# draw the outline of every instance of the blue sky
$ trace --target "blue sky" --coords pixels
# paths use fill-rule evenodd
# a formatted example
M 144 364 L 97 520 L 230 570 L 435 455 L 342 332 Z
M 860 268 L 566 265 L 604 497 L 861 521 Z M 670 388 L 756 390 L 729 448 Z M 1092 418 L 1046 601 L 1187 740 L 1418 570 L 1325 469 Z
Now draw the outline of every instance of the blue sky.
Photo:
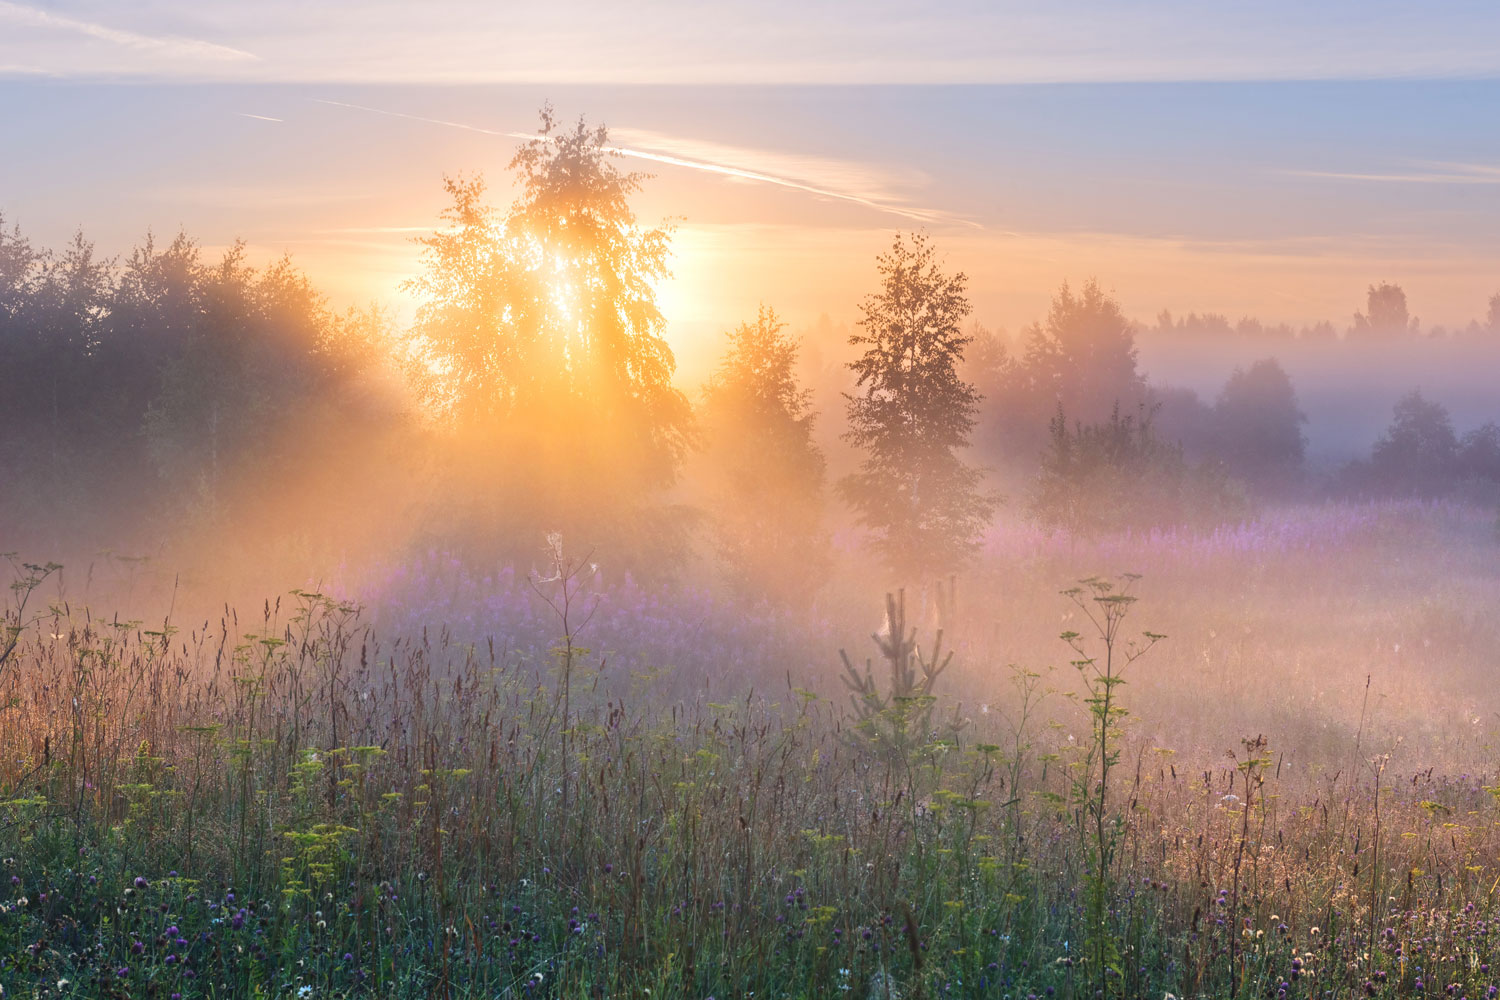
M 1381 0 L 1190 2 L 1185 0 L 907 3 L 888 0 L 705 2 L 694 0 L 502 2 L 303 2 L 299 0 L 232 0 L 208 4 L 183 0 L 8 0 L 0 4 L 0 65 L 10 73 L 272 81 L 418 82 L 903 83 L 1318 79 L 1485 76 L 1500 68 L 1494 4 L 1479 2 L 1400 3 Z
M 1324 317 L 1346 322 L 1370 281 L 1401 280 L 1425 320 L 1454 324 L 1481 313 L 1500 272 L 1500 7 L 1488 4 L 943 4 L 921 11 L 908 4 L 401 4 L 0 2 L 0 212 L 39 242 L 56 245 L 81 226 L 110 254 L 125 250 L 146 231 L 187 230 L 213 249 L 241 236 L 262 257 L 290 251 L 338 303 L 390 298 L 416 265 L 411 237 L 437 220 L 443 173 L 484 171 L 500 203 L 509 198 L 504 164 L 542 102 L 607 123 L 633 166 L 656 174 L 637 203 L 645 220 L 678 219 L 676 282 L 663 295 L 684 346 L 770 302 L 800 321 L 848 315 L 892 229 L 927 226 L 971 277 L 980 316 L 1012 329 L 1037 317 L 1060 280 L 1098 276 L 1138 316 L 1203 308 L 1301 322 Z

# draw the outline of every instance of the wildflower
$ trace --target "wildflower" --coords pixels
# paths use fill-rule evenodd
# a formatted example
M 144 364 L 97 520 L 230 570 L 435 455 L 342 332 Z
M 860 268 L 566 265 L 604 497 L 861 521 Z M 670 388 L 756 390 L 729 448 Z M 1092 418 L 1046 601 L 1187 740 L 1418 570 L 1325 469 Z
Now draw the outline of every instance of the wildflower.
M 298 998 L 306 998 L 311 997 L 313 990 L 310 985 L 303 985 L 298 990 Z

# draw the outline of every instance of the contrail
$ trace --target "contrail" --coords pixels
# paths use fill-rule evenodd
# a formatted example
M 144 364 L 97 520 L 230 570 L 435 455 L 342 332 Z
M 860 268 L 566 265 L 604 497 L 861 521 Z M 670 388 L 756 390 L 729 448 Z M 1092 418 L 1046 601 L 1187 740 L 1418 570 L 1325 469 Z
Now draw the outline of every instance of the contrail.
M 1388 173 L 1303 170 L 1279 170 L 1282 175 L 1310 178 L 1395 183 L 1481 185 L 1500 184 L 1500 168 L 1483 164 L 1457 163 L 1438 161 L 1423 161 L 1413 164 L 1420 169 L 1412 172 Z
M 243 112 L 235 113 L 240 116 L 252 119 L 276 123 L 283 123 L 283 119 L 261 115 Z
M 943 213 L 894 205 L 863 196 L 809 184 L 796 179 L 743 168 L 731 165 L 624 147 L 610 146 L 607 151 L 634 158 L 755 182 L 768 184 L 859 205 L 877 211 L 923 222 L 930 222 L 947 219 Z M 536 140 L 542 138 L 540 134 L 490 129 L 474 125 L 326 99 L 315 99 L 319 103 L 496 136 L 524 140 Z M 957 220 L 975 228 L 983 228 L 969 220 Z
M 256 61 L 259 57 L 251 53 L 220 44 L 195 39 L 172 36 L 152 36 L 52 13 L 7 0 L 0 0 L 0 20 L 7 20 L 35 27 L 67 30 L 124 47 L 156 52 L 172 56 L 220 61 Z

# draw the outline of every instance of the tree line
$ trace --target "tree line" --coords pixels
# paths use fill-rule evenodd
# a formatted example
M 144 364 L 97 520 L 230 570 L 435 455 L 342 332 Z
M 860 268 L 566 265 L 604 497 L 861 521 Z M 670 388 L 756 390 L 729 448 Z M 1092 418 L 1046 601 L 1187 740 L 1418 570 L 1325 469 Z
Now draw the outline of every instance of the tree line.
M 161 246 L 150 236 L 123 261 L 102 260 L 82 235 L 58 252 L 34 248 L 14 227 L 0 230 L 0 506 L 5 525 L 52 525 L 46 545 L 80 538 L 100 544 L 145 521 L 239 530 L 260 515 L 269 531 L 337 546 L 378 507 L 422 526 L 422 538 L 501 559 L 528 559 L 545 532 L 609 548 L 637 566 L 678 564 L 704 538 L 730 584 L 747 596 L 805 600 L 831 564 L 829 497 L 845 502 L 896 580 L 918 581 L 953 570 L 971 557 L 1001 502 L 1057 529 L 1084 532 L 1236 518 L 1256 499 L 1304 490 L 1305 424 L 1289 375 L 1270 357 L 1231 374 L 1216 400 L 1152 386 L 1138 366 L 1135 326 L 1096 282 L 1062 287 L 1017 350 L 972 321 L 965 274 L 949 270 L 927 234 L 899 234 L 879 257 L 851 346 L 842 438 L 858 456 L 858 468 L 830 484 L 811 393 L 798 377 L 799 344 L 769 307 L 727 333 L 722 361 L 695 400 L 679 390 L 654 285 L 668 273 L 671 227 L 641 225 L 629 203 L 644 177 L 618 169 L 604 128 L 562 123 L 546 108 L 538 134 L 511 161 L 521 193 L 506 211 L 488 204 L 482 179 L 450 178 L 439 228 L 420 240 L 422 269 L 406 286 L 421 303 L 409 329 L 399 331 L 379 309 L 335 313 L 288 259 L 252 268 L 239 244 L 212 260 L 186 235 Z M 1459 438 L 1420 396 L 1398 405 L 1395 421 L 1368 461 L 1345 470 L 1341 490 L 1431 493 L 1460 479 L 1500 483 L 1500 433 L 1492 424 Z M 1412 329 L 1402 296 L 1372 286 L 1366 325 Z

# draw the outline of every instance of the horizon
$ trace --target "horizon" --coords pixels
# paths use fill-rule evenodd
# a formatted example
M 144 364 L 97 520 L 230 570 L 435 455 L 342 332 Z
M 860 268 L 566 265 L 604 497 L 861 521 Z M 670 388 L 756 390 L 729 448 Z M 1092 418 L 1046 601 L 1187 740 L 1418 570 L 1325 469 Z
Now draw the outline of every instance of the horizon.
M 652 4 L 625 25 L 588 3 L 534 13 L 449 5 L 471 25 L 463 40 L 446 28 L 409 26 L 397 4 L 312 14 L 288 5 L 227 4 L 200 13 L 170 2 L 117 11 L 96 3 L 0 4 L 0 126 L 14 141 L 0 180 L 0 213 L 41 246 L 59 246 L 79 228 L 107 255 L 122 254 L 146 235 L 185 232 L 212 252 L 243 238 L 261 264 L 288 252 L 336 308 L 379 300 L 410 316 L 400 283 L 417 272 L 416 236 L 437 227 L 443 175 L 483 173 L 498 208 L 510 201 L 506 163 L 549 99 L 562 119 L 606 124 L 628 167 L 653 174 L 636 200 L 642 224 L 675 219 L 673 278 L 660 289 L 670 340 L 688 377 L 702 377 L 725 331 L 768 303 L 799 327 L 850 322 L 873 277 L 868 263 L 897 229 L 927 228 L 952 266 L 969 273 L 977 320 L 1013 332 L 1041 318 L 1058 286 L 1097 278 L 1137 320 L 1206 311 L 1302 326 L 1326 320 L 1343 330 L 1372 283 L 1401 283 L 1424 326 L 1463 327 L 1500 287 L 1500 255 L 1489 236 L 1500 223 L 1500 49 L 1483 41 L 1500 17 L 1481 4 L 1445 4 L 1419 17 L 1390 4 L 1210 13 L 1161 2 L 1127 16 L 1092 3 L 1031 12 L 952 5 L 899 22 L 849 16 L 850 7 L 820 12 L 719 10 L 719 21 L 686 21 L 640 49 L 636 42 L 674 20 L 672 4 Z M 744 78 L 687 57 L 736 24 Z M 563 22 L 578 28 L 548 74 L 503 55 L 556 36 Z M 849 29 L 812 77 L 777 46 L 794 34 L 808 46 Z M 653 52 L 659 71 L 647 84 L 629 64 L 592 50 L 616 30 L 617 52 Z M 982 50 L 980 39 L 1003 39 L 990 55 L 954 58 L 952 45 Z M 318 44 L 335 53 L 316 74 L 306 55 Z M 867 64 L 901 51 L 878 85 Z M 920 54 L 948 53 L 943 72 Z M 1029 63 L 1012 50 L 1034 46 Z

